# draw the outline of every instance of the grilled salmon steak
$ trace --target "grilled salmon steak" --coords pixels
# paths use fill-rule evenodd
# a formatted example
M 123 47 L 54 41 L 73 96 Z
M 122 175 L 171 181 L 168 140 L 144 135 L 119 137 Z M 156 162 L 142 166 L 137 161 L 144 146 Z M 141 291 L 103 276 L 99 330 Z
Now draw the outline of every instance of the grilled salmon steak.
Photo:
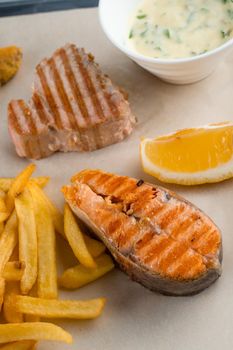
M 99 170 L 85 170 L 73 176 L 71 185 L 63 187 L 63 192 L 66 200 L 76 215 L 87 224 L 106 245 L 122 269 L 133 279 L 152 290 L 169 295 L 189 295 L 197 293 L 206 288 L 220 276 L 221 272 L 222 246 L 221 233 L 212 220 L 199 209 L 183 198 L 164 188 L 146 183 L 132 178 L 105 173 Z
M 91 54 L 87 54 L 82 48 L 78 48 L 72 44 L 68 44 L 56 51 L 51 58 L 43 60 L 36 68 L 32 96 L 28 104 L 23 100 L 12 100 L 8 106 L 8 119 L 9 131 L 19 156 L 35 159 L 46 157 L 57 151 L 91 151 L 121 141 L 131 133 L 136 121 L 131 111 L 127 100 L 121 90 L 111 82 L 108 76 L 104 75 Z

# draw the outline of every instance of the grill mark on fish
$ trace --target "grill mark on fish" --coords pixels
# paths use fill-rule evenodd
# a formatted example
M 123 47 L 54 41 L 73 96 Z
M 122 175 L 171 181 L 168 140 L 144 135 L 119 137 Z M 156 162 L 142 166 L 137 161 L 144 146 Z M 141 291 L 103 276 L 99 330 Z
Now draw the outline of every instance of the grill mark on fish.
M 192 250 L 186 250 L 179 260 L 174 262 L 173 264 L 169 266 L 169 271 L 170 275 L 173 275 L 177 277 L 175 278 L 180 278 L 180 276 L 185 276 L 185 278 L 188 278 L 198 271 L 200 273 L 204 273 L 202 272 L 206 269 L 202 261 L 198 255 L 193 253 Z
M 66 124 L 67 126 L 72 128 L 77 131 L 77 127 L 73 117 L 73 111 L 65 91 L 64 86 L 59 73 L 56 66 L 56 62 L 54 58 L 51 58 L 48 62 L 51 71 L 53 75 L 53 78 L 58 97 L 59 97 L 61 106 L 63 106 L 64 110 L 64 116 L 66 113 Z M 70 118 L 67 116 L 70 115 Z
M 73 95 L 80 113 L 76 114 L 75 115 L 76 123 L 77 127 L 84 127 L 88 124 L 89 120 L 88 112 L 81 94 L 80 87 L 77 82 L 69 59 L 65 49 L 62 48 L 59 53 L 61 60 L 65 70 L 66 77 L 71 87 Z
M 165 229 L 168 222 L 174 221 L 178 219 L 179 215 L 183 215 L 182 214 L 185 208 L 185 204 L 183 203 L 177 203 L 177 204 L 165 212 L 164 213 L 164 214 L 160 216 L 158 221 L 157 222 L 157 223 L 161 228 L 163 230 Z
M 42 68 L 40 64 L 36 67 L 36 71 L 40 80 L 41 85 L 44 92 L 44 96 L 45 96 L 50 109 L 52 111 L 54 118 L 55 125 L 59 128 L 57 129 L 62 129 L 63 127 L 63 126 L 60 115 L 57 108 L 56 109 L 56 104 L 52 93 L 45 76 Z
M 77 50 L 72 46 L 73 53 L 77 63 L 79 67 L 80 73 L 82 74 L 84 83 L 87 87 L 87 89 L 90 93 L 90 97 L 92 101 L 93 106 L 95 110 L 95 114 L 93 115 L 93 119 L 92 123 L 95 124 L 95 131 L 94 135 L 96 142 L 97 148 L 101 148 L 102 144 L 97 123 L 105 120 L 103 113 L 102 107 L 98 99 L 94 84 L 92 82 L 83 63 L 82 58 L 79 54 Z
M 71 129 L 70 121 L 69 120 L 64 102 L 61 97 L 62 97 L 60 89 L 59 81 L 57 81 L 56 77 L 54 74 L 54 66 L 52 62 L 54 58 L 49 58 L 51 59 L 43 60 L 40 64 L 44 74 L 46 80 L 49 87 L 55 103 L 56 104 L 52 107 L 57 110 L 57 114 L 59 115 L 61 124 L 62 125 L 62 129 Z M 52 112 L 53 114 L 53 109 Z
M 210 228 L 208 231 L 201 235 L 198 239 L 193 242 L 193 248 L 200 252 L 200 253 L 204 255 L 211 252 L 213 248 L 211 250 L 211 247 L 217 245 L 215 244 L 220 242 L 217 240 L 218 236 L 217 234 L 216 236 L 217 231 L 214 229 Z
M 164 272 L 167 273 L 170 271 L 168 269 L 171 263 L 175 260 L 180 260 L 182 256 L 189 248 L 184 244 L 180 244 L 180 242 L 174 241 L 173 244 L 169 245 L 171 246 L 165 250 L 161 255 L 161 257 L 159 261 L 159 269 Z M 152 262 L 152 267 L 153 265 L 153 260 Z
M 23 131 L 20 121 L 20 115 L 21 114 L 17 113 L 17 117 L 14 109 L 15 104 L 19 103 L 17 102 L 19 101 L 11 101 L 8 106 L 8 112 L 11 118 L 11 123 L 14 124 L 15 127 L 18 133 L 23 133 Z
M 29 130 L 33 133 L 35 133 L 37 129 L 36 128 L 34 120 L 33 121 L 31 113 L 32 114 L 30 110 L 23 102 L 24 101 L 19 101 L 18 105 L 21 110 L 22 115 L 24 115 L 24 119 L 28 129 Z
M 36 121 L 37 121 L 36 115 L 35 114 L 33 119 L 32 117 L 32 113 L 26 104 L 21 100 L 18 104 L 21 111 L 22 115 L 24 115 L 26 123 L 28 128 L 32 134 L 36 135 L 37 131 Z M 31 155 L 32 157 L 33 151 L 31 150 L 32 146 L 30 140 L 29 140 L 27 144 L 27 148 L 29 149 L 29 155 Z M 40 153 L 42 153 L 41 146 L 37 139 L 37 146 L 39 150 Z
M 38 95 L 35 94 L 35 96 L 33 95 L 31 100 L 30 103 L 30 108 L 33 112 L 34 115 L 36 115 L 35 122 L 34 120 L 36 127 L 36 131 L 37 133 L 44 128 L 44 124 L 47 123 L 48 123 L 48 119 L 45 115 L 46 113 L 43 108 L 42 104 Z
M 117 107 L 112 101 L 111 94 L 109 94 L 106 90 L 106 86 L 108 78 L 108 77 L 105 76 L 104 79 L 101 76 L 99 72 L 98 72 L 95 77 L 96 78 L 95 80 L 99 87 L 99 91 L 101 91 L 102 98 L 100 102 L 101 106 L 103 105 L 102 109 L 106 119 L 108 115 L 112 115 L 112 120 L 118 116 L 118 113 L 119 111 Z M 94 75 L 92 71 L 91 75 L 93 80 Z
M 65 56 L 69 65 L 69 69 L 71 69 L 73 73 L 77 91 L 78 91 L 78 102 L 84 118 L 86 125 L 92 124 L 94 127 L 94 123 L 91 116 L 95 114 L 95 108 L 92 102 L 91 93 L 93 92 L 88 91 L 88 87 L 85 80 L 85 76 L 83 74 L 81 66 L 78 64 L 76 56 L 78 51 L 74 45 L 65 48 L 64 49 Z M 95 127 L 95 132 L 92 128 L 91 134 L 91 139 L 95 144 L 95 148 L 100 148 L 98 141 L 99 136 L 94 133 L 98 131 Z M 71 61 L 71 60 L 71 56 L 76 63 L 74 66 Z

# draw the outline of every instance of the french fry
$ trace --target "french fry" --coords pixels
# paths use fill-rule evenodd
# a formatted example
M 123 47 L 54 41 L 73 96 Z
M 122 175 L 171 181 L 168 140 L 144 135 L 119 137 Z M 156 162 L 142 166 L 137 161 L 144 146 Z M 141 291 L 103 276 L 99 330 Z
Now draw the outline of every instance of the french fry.
M 89 300 L 84 301 L 66 300 L 58 300 L 44 299 L 18 295 L 14 295 L 9 298 L 9 302 L 11 306 L 15 311 L 27 314 L 36 315 L 41 317 L 52 318 L 60 318 L 83 319 L 90 319 L 98 317 L 101 313 L 103 309 L 105 302 L 105 298 L 100 298 Z
M 20 281 L 23 275 L 25 267 L 25 263 L 20 261 L 10 261 L 6 263 L 6 264 L 3 271 L 3 278 L 7 281 Z
M 1 251 L 0 258 L 0 275 L 2 274 L 6 263 L 7 263 L 16 245 L 18 240 L 17 229 L 17 218 L 16 213 L 17 212 L 13 211 L 5 226 L 4 230 L 1 236 L 0 237 L 0 253 Z
M 99 278 L 114 268 L 114 265 L 112 260 L 109 255 L 103 254 L 95 260 L 97 267 L 94 269 L 89 269 L 82 265 L 81 264 L 70 268 L 66 270 L 58 280 L 60 286 L 69 289 L 76 289 L 81 287 L 92 282 L 93 281 Z
M 33 204 L 33 200 L 30 192 L 26 187 L 23 192 L 15 200 L 15 204 L 16 212 L 18 217 L 19 233 L 19 260 L 25 262 L 25 267 L 23 275 L 20 283 L 21 289 L 22 294 L 27 294 L 30 290 L 34 284 L 37 278 L 37 242 L 36 225 Z
M 86 244 L 88 250 L 94 259 L 95 258 L 96 258 L 102 254 L 106 249 L 105 245 L 101 242 L 95 239 L 94 239 L 83 233 L 84 240 Z
M 14 203 L 15 197 L 16 197 L 23 191 L 27 184 L 29 179 L 34 171 L 36 167 L 35 164 L 30 164 L 14 179 L 12 185 L 11 185 L 6 197 L 6 204 L 7 210 L 10 214 L 14 208 Z
M 9 343 L 1 347 L 0 346 L 0 350 L 31 350 L 33 349 L 36 342 L 32 340 L 24 340 L 17 342 Z
M 9 216 L 9 212 L 0 212 L 0 223 L 3 223 Z
M 0 347 L 0 350 L 33 350 L 36 343 L 35 341 L 31 340 L 22 340 L 24 341 L 13 342 L 7 344 Z
M 7 212 L 7 210 L 4 198 L 2 197 L 0 197 L 0 212 Z
M 4 213 L 5 212 L 7 212 L 5 201 L 5 196 L 6 196 L 5 192 L 3 192 L 0 188 L 0 211 Z M 1 235 L 4 230 L 4 223 L 2 220 L 0 223 L 0 237 Z
M 3 324 L 0 325 L 0 344 L 3 343 L 18 341 L 25 340 L 32 340 L 30 339 L 39 340 L 47 340 L 60 341 L 65 342 L 69 344 L 72 343 L 72 336 L 61 328 L 55 325 L 50 323 L 40 322 L 28 323 L 30 322 L 24 322 L 26 323 Z
M 5 282 L 4 278 L 0 277 L 0 311 L 1 311 L 4 299 L 5 287 Z
M 91 255 L 88 250 L 82 233 L 68 204 L 66 204 L 64 210 L 64 229 L 66 237 L 72 249 L 74 254 L 79 261 L 82 265 L 88 268 L 93 268 L 97 267 Z
M 31 193 L 33 197 L 35 214 L 38 244 L 38 276 L 37 280 L 38 286 L 38 297 L 50 299 L 57 298 L 57 272 L 56 267 L 55 236 L 55 232 L 52 219 L 50 213 L 44 203 L 40 198 L 36 196 L 34 192 Z
M 24 317 L 25 322 L 38 322 L 40 321 L 40 317 L 38 316 L 29 314 L 25 314 Z M 37 288 L 37 281 L 32 288 L 29 293 L 29 296 L 36 297 L 38 297 Z
M 39 187 L 43 188 L 46 186 L 50 179 L 51 178 L 46 176 L 43 176 L 39 177 L 31 178 L 29 181 L 29 183 L 34 183 L 38 185 Z M 14 178 L 0 178 L 0 190 L 5 191 L 3 192 L 8 192 L 14 181 Z
M 42 203 L 43 203 L 44 207 L 47 207 L 52 217 L 55 228 L 56 231 L 64 237 L 64 226 L 63 217 L 61 213 L 55 206 L 52 202 L 41 189 L 41 188 L 34 183 L 29 183 L 29 188 L 33 197 L 38 201 Z
M 1 236 L 4 230 L 4 228 L 5 226 L 3 222 L 0 222 L 0 236 Z
M 19 312 L 18 312 L 14 309 L 9 301 L 12 299 L 9 299 L 13 296 L 20 294 L 20 287 L 19 282 L 12 281 L 14 282 L 8 282 L 6 285 L 5 295 L 4 299 L 3 310 L 4 317 L 7 322 L 12 323 L 19 323 L 23 322 L 23 314 Z

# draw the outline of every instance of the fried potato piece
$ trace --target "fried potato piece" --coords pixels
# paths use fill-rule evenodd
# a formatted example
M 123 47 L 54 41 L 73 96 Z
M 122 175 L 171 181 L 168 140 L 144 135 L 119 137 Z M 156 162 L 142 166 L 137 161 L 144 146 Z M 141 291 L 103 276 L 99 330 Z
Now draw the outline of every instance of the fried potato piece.
M 5 282 L 4 278 L 0 277 L 0 311 L 1 311 L 4 299 L 5 287 Z
M 97 240 L 90 237 L 83 233 L 83 237 L 86 244 L 88 250 L 92 256 L 94 258 L 95 258 L 101 255 L 106 249 L 105 245 L 101 242 Z
M 43 188 L 46 186 L 50 179 L 51 178 L 46 176 L 43 176 L 39 177 L 31 178 L 29 181 L 29 183 L 34 183 L 38 185 L 39 187 Z M 5 192 L 9 191 L 10 188 L 14 181 L 14 178 L 0 178 L 0 189 Z
M 24 323 L 4 324 L 0 324 L 0 343 L 12 342 L 16 341 L 25 340 L 32 340 L 30 339 L 39 340 L 47 340 L 60 341 L 68 343 L 68 344 L 72 343 L 72 336 L 61 328 L 55 325 L 50 323 L 40 322 L 29 323 L 28 321 Z
M 35 213 L 37 234 L 38 246 L 38 276 L 37 280 L 38 286 L 38 295 L 39 297 L 48 299 L 57 298 L 57 278 L 56 261 L 55 232 L 51 214 L 48 209 L 41 197 L 37 196 L 37 192 L 32 191 L 31 193 L 33 198 L 34 208 Z
M 5 192 L 3 192 L 0 188 L 0 212 L 4 213 L 7 212 L 5 201 Z M 2 221 L 0 221 L 0 236 L 4 230 L 4 222 Z
M 16 245 L 18 240 L 18 235 L 17 233 L 18 229 L 17 225 L 18 221 L 17 218 L 16 213 L 17 212 L 13 211 L 5 226 L 4 230 L 0 238 L 0 253 L 1 251 L 0 258 L 0 275 L 2 274 L 6 264 L 11 256 Z
M 36 315 L 29 314 L 25 314 L 24 317 L 25 322 L 38 322 L 40 321 L 40 317 Z M 35 297 L 38 297 L 37 286 L 37 282 L 36 282 L 31 290 L 30 289 L 29 296 Z
M 1 236 L 3 232 L 5 227 L 4 222 L 0 222 L 0 236 Z
M 27 184 L 29 179 L 34 171 L 36 167 L 35 164 L 30 164 L 15 178 L 7 194 L 6 199 L 6 206 L 9 213 L 11 213 L 14 207 L 14 203 L 15 197 L 16 197 L 23 191 Z
M 97 267 L 94 269 L 89 269 L 80 264 L 80 265 L 75 266 L 70 268 L 65 271 L 59 279 L 59 285 L 62 287 L 69 289 L 76 289 L 81 287 L 92 282 L 93 281 L 99 278 L 114 268 L 114 265 L 112 260 L 110 256 L 103 254 L 95 260 Z
M 7 212 L 7 210 L 4 198 L 2 197 L 0 197 L 0 211 L 1 213 L 4 212 L 2 213 Z
M 7 322 L 12 323 L 22 323 L 23 321 L 23 314 L 17 311 L 13 308 L 12 309 L 12 305 L 9 301 L 11 297 L 16 295 L 20 294 L 20 287 L 19 282 L 12 281 L 14 282 L 8 282 L 6 285 L 5 295 L 4 299 L 3 310 L 4 317 Z
M 40 202 L 44 204 L 42 205 L 47 208 L 49 210 L 50 214 L 52 217 L 55 228 L 56 231 L 64 237 L 64 227 L 63 216 L 60 212 L 55 206 L 52 202 L 41 189 L 41 188 L 34 183 L 29 183 L 29 188 L 31 192 L 33 197 Z
M 30 191 L 26 187 L 23 192 L 15 200 L 15 204 L 16 212 L 18 217 L 19 233 L 19 260 L 25 262 L 25 267 L 23 275 L 20 283 L 21 289 L 22 294 L 28 294 L 28 293 L 36 281 L 37 277 L 37 241 L 36 224 L 34 212 L 33 201 Z
M 6 264 L 3 271 L 3 278 L 7 281 L 20 281 L 23 275 L 25 268 L 25 263 L 20 261 L 10 261 L 6 263 Z
M 9 217 L 9 213 L 7 212 L 2 213 L 4 212 L 0 212 L 0 223 L 2 223 Z
M 0 48 L 0 86 L 8 82 L 17 72 L 21 64 L 22 60 L 22 50 L 18 47 L 14 46 L 10 46 L 8 47 Z
M 68 204 L 65 205 L 64 214 L 64 229 L 66 237 L 72 249 L 74 254 L 79 261 L 82 265 L 88 268 L 95 268 L 96 264 L 93 259 L 87 248 L 83 235 Z
M 26 296 L 14 295 L 9 298 L 9 302 L 11 306 L 15 311 L 33 315 L 37 315 L 41 317 L 52 318 L 60 318 L 83 319 L 92 319 L 98 317 L 101 313 L 103 309 L 105 302 L 105 298 L 100 298 L 89 300 L 82 301 L 70 300 L 54 300 L 37 298 Z
M 34 346 L 36 343 L 35 341 L 31 340 L 25 340 L 17 342 L 9 343 L 1 347 L 0 350 L 33 350 Z

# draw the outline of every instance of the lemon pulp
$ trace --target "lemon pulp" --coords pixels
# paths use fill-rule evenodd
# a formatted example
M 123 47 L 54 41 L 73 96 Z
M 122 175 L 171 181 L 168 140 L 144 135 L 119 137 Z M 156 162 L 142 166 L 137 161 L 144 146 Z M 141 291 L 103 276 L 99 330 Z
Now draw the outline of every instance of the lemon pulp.
M 170 171 L 179 172 L 186 172 L 190 173 L 207 170 L 229 162 L 231 160 L 233 153 L 233 125 L 221 125 L 223 124 L 194 129 L 187 129 L 179 131 L 171 135 L 159 137 L 145 145 L 145 152 L 148 159 L 159 167 Z

